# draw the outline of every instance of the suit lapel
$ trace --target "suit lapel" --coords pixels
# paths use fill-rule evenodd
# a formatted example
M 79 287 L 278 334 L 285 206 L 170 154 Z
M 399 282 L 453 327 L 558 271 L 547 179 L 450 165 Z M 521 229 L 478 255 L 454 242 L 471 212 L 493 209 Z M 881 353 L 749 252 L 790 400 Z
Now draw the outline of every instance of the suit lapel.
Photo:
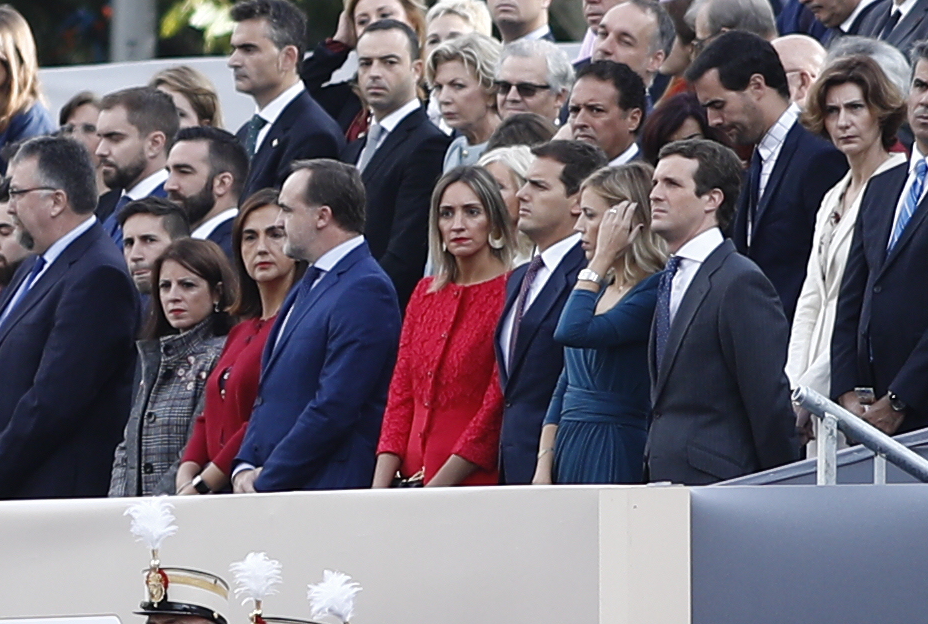
M 710 289 L 712 275 L 722 264 L 727 257 L 735 251 L 734 245 L 730 240 L 726 240 L 709 255 L 698 270 L 680 302 L 676 313 L 671 324 L 661 369 L 657 371 L 657 380 L 655 386 L 654 397 L 659 396 L 666 382 L 669 371 L 672 367 L 676 356 L 686 334 L 694 318 Z
M 375 178 L 379 168 L 390 161 L 390 155 L 404 142 L 411 132 L 417 128 L 425 114 L 421 107 L 407 115 L 386 137 L 371 158 L 362 175 L 365 181 Z
M 498 366 L 501 377 L 501 384 L 504 391 L 509 379 L 508 369 L 504 364 L 504 356 L 502 348 L 502 330 L 506 320 L 518 296 L 519 288 L 527 270 L 527 263 L 513 270 L 507 282 L 507 295 L 505 305 L 496 328 L 494 344 Z
M 885 260 L 880 269 L 880 275 L 886 271 L 888 267 L 892 264 L 913 237 L 915 233 L 925 220 L 928 209 L 928 194 L 921 201 L 902 233 L 899 239 L 886 256 Z M 891 231 L 895 217 L 895 210 L 893 210 L 889 223 L 889 231 Z M 889 240 L 889 235 L 882 240 L 885 247 Z
M 925 16 L 928 11 L 928 1 L 923 1 L 916 4 L 899 22 L 886 39 L 887 43 L 898 46 L 902 42 L 920 25 Z
M 802 130 L 798 120 L 787 134 L 770 176 L 764 189 L 764 193 L 759 202 L 753 225 L 753 230 L 755 235 L 758 230 L 764 215 L 782 181 L 799 141 L 799 137 Z

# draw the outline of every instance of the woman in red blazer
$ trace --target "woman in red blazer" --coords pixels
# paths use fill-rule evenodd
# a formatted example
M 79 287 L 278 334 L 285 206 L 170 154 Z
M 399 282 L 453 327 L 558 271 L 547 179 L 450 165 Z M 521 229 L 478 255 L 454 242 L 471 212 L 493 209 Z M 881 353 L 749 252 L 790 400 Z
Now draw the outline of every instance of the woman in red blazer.
M 196 420 L 176 477 L 177 494 L 202 494 L 229 490 L 232 463 L 239 449 L 257 394 L 263 349 L 274 320 L 289 290 L 306 269 L 303 263 L 298 263 L 284 255 L 283 246 L 286 236 L 282 227 L 276 223 L 281 208 L 277 205 L 277 192 L 265 188 L 251 196 L 243 205 L 233 227 L 234 262 L 240 281 L 239 297 L 232 309 L 233 314 L 243 320 L 230 331 L 223 351 L 207 382 L 204 411 Z
M 382 488 L 403 481 L 435 486 L 497 484 L 497 458 L 503 403 L 495 363 L 493 335 L 505 302 L 506 280 L 515 244 L 508 214 L 494 178 L 481 167 L 458 167 L 440 178 L 432 195 L 430 215 L 430 245 L 437 272 L 419 282 L 407 308 L 379 444 L 373 487 Z

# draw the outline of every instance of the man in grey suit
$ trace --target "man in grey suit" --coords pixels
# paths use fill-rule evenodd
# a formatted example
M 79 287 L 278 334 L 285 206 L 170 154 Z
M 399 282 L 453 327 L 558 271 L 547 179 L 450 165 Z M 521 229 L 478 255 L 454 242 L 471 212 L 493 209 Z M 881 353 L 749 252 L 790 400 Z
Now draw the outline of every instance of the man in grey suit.
M 737 253 L 731 240 L 724 240 L 721 231 L 732 219 L 743 175 L 738 157 L 730 149 L 708 140 L 694 139 L 669 144 L 661 150 L 651 194 L 652 229 L 666 241 L 672 254 L 660 284 L 650 347 L 653 415 L 645 454 L 650 480 L 698 485 L 729 479 L 794 461 L 797 457 L 788 382 L 784 372 L 789 329 L 778 295 L 770 282 L 751 260 Z
M 872 37 L 886 42 L 897 48 L 908 57 L 912 48 L 916 42 L 928 38 L 928 0 L 894 0 L 883 7 L 878 7 L 867 15 L 862 22 L 859 34 L 863 36 Z

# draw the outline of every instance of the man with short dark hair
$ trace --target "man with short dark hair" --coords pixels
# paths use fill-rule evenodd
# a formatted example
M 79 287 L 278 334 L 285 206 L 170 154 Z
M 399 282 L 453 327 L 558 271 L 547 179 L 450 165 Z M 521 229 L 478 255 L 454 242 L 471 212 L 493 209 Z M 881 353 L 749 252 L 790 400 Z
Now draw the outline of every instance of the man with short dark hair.
M 244 149 L 233 135 L 224 130 L 207 126 L 196 126 L 179 131 L 169 154 L 166 166 L 169 174 L 164 186 L 170 200 L 179 204 L 185 211 L 192 230 L 191 237 L 198 239 L 211 240 L 219 245 L 230 259 L 233 255 L 232 246 L 232 225 L 238 213 L 238 206 L 248 170 L 248 160 Z
M 93 215 L 96 202 L 94 171 L 87 148 L 73 140 L 57 137 L 40 137 L 24 143 L 10 163 L 10 215 L 37 254 L 22 264 L 10 284 L 0 295 L 0 499 L 104 496 L 107 492 L 113 451 L 120 440 L 130 406 L 135 355 L 134 341 L 138 318 L 136 294 L 122 257 Z
M 417 85 L 421 82 L 423 63 L 420 57 L 418 37 L 408 25 L 392 19 L 376 21 L 367 27 L 358 41 L 358 85 L 373 114 L 372 124 L 366 136 L 350 144 L 343 153 L 342 160 L 357 165 L 365 185 L 367 198 L 365 234 L 372 253 L 392 280 L 403 309 L 423 274 L 427 253 L 430 198 L 435 182 L 441 175 L 443 158 L 451 139 L 429 121 L 427 114 L 417 96 Z
M 306 18 L 300 9 L 287 0 L 243 0 L 232 6 L 231 17 L 235 24 L 231 39 L 232 52 L 227 64 L 232 69 L 236 90 L 252 96 L 256 104 L 256 114 L 236 133 L 251 161 L 251 168 L 240 196 L 245 199 L 264 187 L 279 188 L 290 171 L 290 165 L 294 160 L 310 158 L 336 158 L 344 145 L 344 137 L 337 124 L 306 91 L 298 73 L 303 54 L 306 25 Z
M 538 449 L 544 416 L 563 366 L 563 347 L 554 341 L 553 334 L 564 305 L 581 269 L 586 263 L 579 235 L 573 228 L 580 211 L 580 185 L 587 176 L 606 164 L 606 157 L 598 147 L 578 141 L 555 140 L 532 149 L 534 160 L 525 175 L 526 182 L 517 194 L 520 206 L 519 228 L 536 245 L 537 253 L 532 261 L 514 270 L 507 283 L 507 299 L 495 337 L 496 355 L 505 402 L 500 442 L 500 480 L 506 484 L 528 484 L 532 482 L 537 460 L 552 449 Z
M 163 185 L 167 175 L 165 168 L 167 155 L 179 126 L 179 118 L 172 99 L 168 94 L 149 87 L 134 87 L 109 94 L 101 100 L 97 129 L 100 139 L 95 154 L 99 159 L 104 183 L 115 192 L 104 194 L 96 214 L 107 214 L 102 226 L 121 248 L 122 234 L 118 224 L 118 213 L 128 202 L 149 196 L 166 197 Z
M 609 159 L 609 166 L 617 166 L 640 158 L 640 151 L 636 143 L 637 135 L 644 121 L 647 106 L 644 81 L 628 65 L 606 60 L 593 62 L 579 70 L 569 101 L 569 122 L 573 139 L 589 143 L 602 149 Z
M 549 19 L 548 10 L 551 0 L 487 0 L 487 4 L 490 11 L 493 22 L 499 31 L 503 43 L 507 44 L 520 39 L 545 39 L 553 42 L 554 38 L 548 25 Z
M 281 221 L 287 235 L 285 252 L 292 257 L 308 261 L 311 266 L 284 302 L 267 340 L 257 400 L 233 470 L 233 486 L 236 493 L 272 491 L 368 488 L 372 484 L 377 443 L 398 344 L 401 320 L 395 292 L 390 279 L 372 256 L 363 236 L 365 217 L 365 190 L 360 174 L 354 166 L 325 159 L 294 162 L 294 172 L 286 179 L 280 193 Z
M 824 194 L 848 171 L 847 159 L 830 143 L 806 130 L 799 121 L 800 110 L 790 99 L 788 83 L 781 61 L 770 43 L 751 33 L 732 31 L 720 36 L 699 55 L 687 71 L 686 78 L 693 83 L 700 103 L 706 108 L 709 124 L 725 132 L 735 144 L 756 146 L 748 174 L 749 183 L 742 190 L 737 213 L 729 232 L 739 252 L 751 258 L 765 273 L 779 293 L 787 318 L 791 321 L 806 273 L 816 216 Z
M 180 206 L 164 198 L 150 197 L 129 203 L 118 218 L 123 231 L 123 252 L 129 272 L 140 294 L 146 296 L 152 295 L 151 272 L 155 261 L 174 240 L 190 236 L 190 228 L 186 213 Z M 143 311 L 148 309 L 143 300 Z
M 597 36 L 592 55 L 593 60 L 609 60 L 627 65 L 641 77 L 645 84 L 646 88 L 650 88 L 660 67 L 670 53 L 675 34 L 672 18 L 657 0 L 626 0 L 613 7 L 602 17 L 596 32 Z
M 671 256 L 660 282 L 650 345 L 651 396 L 653 411 L 645 454 L 650 480 L 697 485 L 729 479 L 795 461 L 799 452 L 793 442 L 794 422 L 785 367 L 789 329 L 775 289 L 754 263 L 737 253 L 732 242 L 724 240 L 721 230 L 733 216 L 742 176 L 740 161 L 731 149 L 702 138 L 669 143 L 661 150 L 651 193 L 652 230 L 666 241 Z

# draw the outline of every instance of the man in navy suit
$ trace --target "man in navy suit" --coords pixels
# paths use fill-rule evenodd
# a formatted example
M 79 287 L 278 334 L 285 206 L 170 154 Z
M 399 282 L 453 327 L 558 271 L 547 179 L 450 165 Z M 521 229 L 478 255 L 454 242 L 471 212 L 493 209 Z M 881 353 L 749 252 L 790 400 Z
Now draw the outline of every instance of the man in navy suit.
M 337 124 L 306 91 L 298 73 L 303 54 L 306 25 L 305 15 L 288 0 L 244 0 L 232 6 L 231 17 L 236 23 L 231 38 L 232 53 L 227 64 L 232 69 L 236 90 L 253 96 L 257 107 L 256 114 L 236 133 L 251 161 L 251 169 L 241 194 L 243 200 L 265 187 L 279 189 L 290 172 L 290 165 L 295 160 L 313 158 L 337 158 L 344 145 L 344 136 Z
M 232 246 L 232 225 L 237 214 L 240 196 L 248 171 L 248 158 L 240 142 L 230 133 L 224 130 L 207 126 L 197 126 L 180 130 L 168 155 L 167 166 L 169 174 L 164 186 L 170 200 L 180 205 L 186 213 L 190 224 L 192 238 L 210 240 L 218 244 L 230 259 L 233 255 Z
M 282 187 L 279 203 L 287 236 L 285 251 L 292 257 L 307 260 L 311 267 L 285 300 L 265 347 L 259 392 L 234 469 L 233 484 L 236 492 L 366 488 L 372 483 L 376 449 L 389 385 L 398 346 L 401 321 L 395 291 L 388 276 L 372 256 L 363 236 L 365 191 L 356 167 L 326 159 L 298 162 Z
M 913 47 L 915 63 L 908 101 L 908 120 L 916 139 L 910 161 L 871 179 L 863 197 L 838 301 L 831 353 L 831 393 L 843 406 L 888 434 L 903 433 L 928 426 L 928 337 L 928 274 L 925 269 L 928 256 L 928 202 L 925 198 L 928 145 L 928 43 L 920 42 Z M 877 400 L 871 405 L 864 405 L 854 391 L 856 387 L 872 387 Z
M 580 211 L 580 184 L 591 173 L 606 164 L 606 155 L 597 147 L 578 141 L 556 140 L 533 148 L 535 159 L 525 175 L 526 183 L 517 194 L 520 204 L 519 228 L 536 244 L 538 252 L 531 262 L 516 269 L 507 281 L 507 300 L 495 337 L 496 354 L 505 403 L 500 445 L 500 466 L 501 482 L 507 484 L 527 484 L 532 482 L 538 457 L 550 454 L 551 449 L 538 449 L 543 421 L 558 378 L 563 367 L 563 346 L 554 342 L 553 334 L 563 307 L 581 268 L 587 263 L 579 239 L 573 228 Z
M 811 134 L 799 122 L 800 108 L 790 102 L 788 82 L 779 57 L 771 44 L 750 32 L 730 31 L 720 36 L 699 55 L 687 71 L 686 78 L 694 83 L 699 100 L 706 108 L 710 124 L 727 133 L 738 144 L 756 146 L 730 234 L 739 252 L 754 260 L 776 288 L 788 319 L 792 320 L 811 250 L 815 218 L 824 195 L 848 170 L 847 160 L 831 143 Z
M 130 405 L 135 356 L 134 341 L 138 316 L 135 290 L 119 251 L 93 216 L 96 194 L 94 168 L 85 147 L 66 138 L 42 137 L 25 142 L 11 162 L 10 213 L 36 255 L 25 261 L 0 297 L 0 499 L 106 496 L 113 452 L 121 436 Z
M 101 203 L 116 202 L 113 207 L 99 205 L 97 211 L 108 215 L 102 225 L 121 249 L 122 245 L 122 232 L 118 222 L 118 216 L 123 207 L 131 201 L 150 196 L 165 197 L 164 182 L 168 176 L 165 168 L 167 155 L 179 126 L 179 117 L 171 96 L 152 87 L 135 87 L 108 94 L 102 100 L 96 129 L 101 139 L 95 153 L 99 159 L 104 182 L 112 191 L 99 198 Z
M 367 27 L 359 40 L 357 47 L 359 58 L 358 83 L 373 114 L 373 123 L 366 137 L 348 145 L 341 160 L 358 165 L 366 189 L 367 201 L 365 234 L 373 255 L 392 279 L 403 309 L 423 274 L 427 253 L 430 198 L 436 181 L 441 174 L 444 154 L 451 139 L 430 122 L 417 96 L 417 90 L 422 74 L 418 37 L 410 27 L 396 20 L 380 20 Z

